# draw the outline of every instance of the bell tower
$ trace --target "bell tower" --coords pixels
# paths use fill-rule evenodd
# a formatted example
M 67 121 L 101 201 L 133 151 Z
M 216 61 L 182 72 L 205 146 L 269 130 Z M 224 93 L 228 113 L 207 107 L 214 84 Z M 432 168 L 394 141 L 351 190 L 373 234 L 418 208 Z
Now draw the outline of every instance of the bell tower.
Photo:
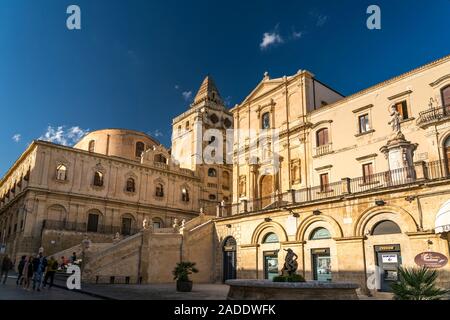
M 181 167 L 197 172 L 202 181 L 202 201 L 201 206 L 206 214 L 216 214 L 217 205 L 231 203 L 232 179 L 232 166 L 231 161 L 227 159 L 227 151 L 232 153 L 232 144 L 228 142 L 230 146 L 227 150 L 227 130 L 233 130 L 233 116 L 227 109 L 212 77 L 206 76 L 187 111 L 174 119 L 172 125 L 172 157 Z

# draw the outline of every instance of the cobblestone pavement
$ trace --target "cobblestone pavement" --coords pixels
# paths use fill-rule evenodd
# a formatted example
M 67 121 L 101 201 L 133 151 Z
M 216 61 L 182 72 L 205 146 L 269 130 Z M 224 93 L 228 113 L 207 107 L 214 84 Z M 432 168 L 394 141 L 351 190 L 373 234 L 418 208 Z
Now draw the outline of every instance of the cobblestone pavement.
M 48 289 L 43 289 L 39 292 L 35 291 L 28 291 L 20 287 L 16 287 L 16 277 L 12 277 L 10 276 L 7 281 L 6 285 L 0 283 L 0 300 L 98 300 L 100 299 L 88 295 L 59 288 L 55 287 Z

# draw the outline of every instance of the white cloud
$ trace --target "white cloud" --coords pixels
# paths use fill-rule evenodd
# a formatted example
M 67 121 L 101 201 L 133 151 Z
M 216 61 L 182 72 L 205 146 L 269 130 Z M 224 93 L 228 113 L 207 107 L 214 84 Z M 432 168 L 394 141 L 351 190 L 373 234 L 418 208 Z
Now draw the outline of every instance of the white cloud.
M 21 140 L 21 134 L 16 134 L 11 138 L 17 143 Z
M 185 91 L 181 93 L 183 94 L 182 95 L 184 99 L 185 100 L 187 101 L 191 99 L 192 95 L 192 91 Z
M 327 22 L 328 18 L 328 16 L 324 15 L 320 15 L 317 17 L 317 21 L 316 24 L 318 27 L 322 27 Z
M 41 140 L 46 141 L 66 146 L 71 146 L 75 144 L 90 131 L 81 128 L 77 126 L 69 127 L 71 128 L 66 128 L 66 126 L 58 126 L 56 127 L 48 126 L 46 132 L 38 139 Z
M 292 34 L 293 39 L 299 39 L 303 36 L 303 32 L 300 31 L 300 32 L 293 31 Z
M 284 41 L 280 34 L 276 31 L 272 32 L 267 32 L 263 34 L 263 38 L 261 44 L 260 42 L 260 46 L 261 50 L 264 50 L 273 45 L 280 44 L 284 42 Z
M 152 133 L 150 134 L 156 138 L 164 136 L 163 135 L 163 133 L 158 129 L 157 129 Z

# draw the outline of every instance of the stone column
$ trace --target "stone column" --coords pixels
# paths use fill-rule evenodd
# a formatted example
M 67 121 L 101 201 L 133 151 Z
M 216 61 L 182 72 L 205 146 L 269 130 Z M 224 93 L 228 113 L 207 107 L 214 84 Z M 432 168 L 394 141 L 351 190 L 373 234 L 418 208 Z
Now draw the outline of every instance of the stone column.
M 368 293 L 367 285 L 366 262 L 366 254 L 364 246 L 364 237 L 343 237 L 341 238 L 335 238 L 336 244 L 337 260 L 338 266 L 334 268 L 333 281 L 341 281 L 350 282 L 358 284 L 363 292 Z M 337 275 L 336 273 L 337 268 Z

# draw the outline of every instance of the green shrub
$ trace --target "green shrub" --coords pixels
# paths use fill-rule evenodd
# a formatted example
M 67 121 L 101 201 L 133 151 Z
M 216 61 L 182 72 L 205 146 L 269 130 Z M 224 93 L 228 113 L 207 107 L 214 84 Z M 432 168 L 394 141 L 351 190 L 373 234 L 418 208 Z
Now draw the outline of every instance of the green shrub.
M 282 275 L 274 277 L 272 281 L 275 282 L 305 282 L 305 280 L 303 276 L 298 274 L 294 274 L 289 276 L 284 276 Z
M 305 280 L 303 276 L 298 274 L 292 274 L 294 275 L 287 276 L 287 282 L 305 282 Z
M 287 277 L 283 276 L 278 276 L 274 277 L 272 281 L 275 282 L 285 282 L 287 281 Z

